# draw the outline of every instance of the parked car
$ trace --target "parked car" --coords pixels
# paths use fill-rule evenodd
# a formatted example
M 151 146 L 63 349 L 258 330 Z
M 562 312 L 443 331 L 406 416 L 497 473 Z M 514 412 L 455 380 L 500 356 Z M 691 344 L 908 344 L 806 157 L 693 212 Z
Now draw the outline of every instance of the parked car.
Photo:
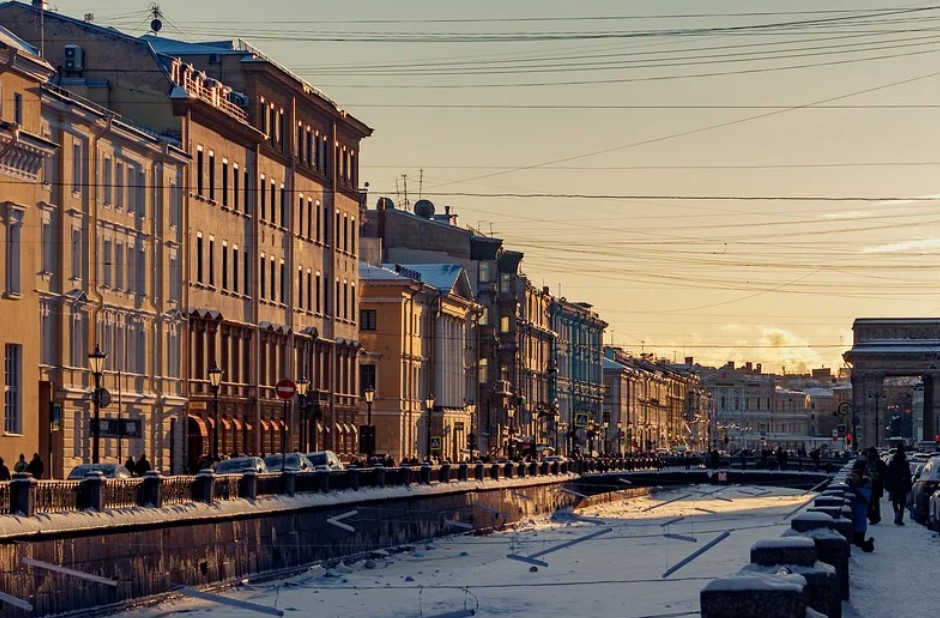
M 940 486 L 940 457 L 932 457 L 925 464 L 918 478 L 914 481 L 910 496 L 911 514 L 913 519 L 919 523 L 927 524 L 929 501 L 930 497 Z
M 928 501 L 928 508 L 927 527 L 932 530 L 940 531 L 940 489 L 931 495 Z
M 306 457 L 316 470 L 344 470 L 345 466 L 339 459 L 335 452 L 328 450 L 323 451 L 307 453 Z
M 67 480 L 80 480 L 84 479 L 86 475 L 92 472 L 99 471 L 107 478 L 131 478 L 132 474 L 124 465 L 109 463 L 99 463 L 97 464 L 81 464 L 73 468 L 67 476 Z
M 253 470 L 258 473 L 264 473 L 269 472 L 264 460 L 259 457 L 238 457 L 220 461 L 216 467 L 215 474 L 240 474 L 249 470 Z
M 275 454 L 265 457 L 263 461 L 269 472 L 279 472 L 285 470 L 300 472 L 312 471 L 314 467 L 309 460 L 303 453 L 287 453 L 286 456 L 281 454 Z

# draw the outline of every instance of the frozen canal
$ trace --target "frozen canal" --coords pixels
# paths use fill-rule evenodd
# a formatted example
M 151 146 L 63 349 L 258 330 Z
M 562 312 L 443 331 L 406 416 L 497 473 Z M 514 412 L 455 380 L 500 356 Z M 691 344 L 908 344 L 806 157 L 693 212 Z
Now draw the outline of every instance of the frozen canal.
M 700 590 L 709 579 L 736 572 L 749 561 L 749 548 L 758 539 L 779 537 L 790 525 L 785 516 L 815 496 L 795 490 L 734 486 L 715 492 L 714 485 L 664 491 L 653 497 L 631 499 L 578 511 L 581 517 L 598 518 L 601 522 L 531 520 L 490 536 L 461 535 L 393 551 L 389 555 L 327 570 L 318 566 L 287 580 L 245 585 L 225 591 L 225 596 L 284 611 L 285 616 L 315 616 L 322 618 L 435 617 L 473 609 L 477 615 L 532 618 L 582 616 L 628 618 L 698 616 Z M 151 618 L 184 612 L 193 618 L 239 618 L 264 614 L 187 598 L 122 614 L 126 618 Z M 602 530 L 610 530 L 594 538 L 538 557 L 548 568 L 506 557 L 511 554 L 527 557 Z M 727 530 L 730 536 L 683 568 L 664 578 L 664 572 Z

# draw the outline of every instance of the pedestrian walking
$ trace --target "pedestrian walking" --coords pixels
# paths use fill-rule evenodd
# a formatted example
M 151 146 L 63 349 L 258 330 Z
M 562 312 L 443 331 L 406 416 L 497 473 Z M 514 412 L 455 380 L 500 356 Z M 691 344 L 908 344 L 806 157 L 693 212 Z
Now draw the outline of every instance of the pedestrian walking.
M 880 502 L 884 494 L 884 480 L 887 469 L 887 465 L 881 460 L 875 447 L 870 447 L 867 452 L 867 459 L 866 472 L 871 482 L 872 496 L 869 507 L 868 519 L 871 524 L 877 524 L 881 521 Z
M 852 493 L 852 507 L 853 543 L 865 552 L 874 552 L 874 538 L 865 539 L 867 529 L 869 504 L 872 499 L 871 480 L 865 475 L 866 465 L 865 460 L 857 460 L 853 466 L 852 470 L 846 482 Z
M 138 476 L 143 476 L 151 470 L 151 465 L 149 461 L 144 453 L 142 453 L 139 458 L 137 462 L 135 467 L 135 471 Z
M 20 473 L 22 472 L 26 472 L 27 470 L 28 463 L 25 458 L 25 454 L 20 453 L 18 460 L 14 466 L 14 472 Z
M 888 492 L 890 497 L 895 516 L 894 523 L 899 526 L 904 526 L 903 516 L 907 501 L 907 496 L 912 487 L 912 480 L 909 466 L 903 444 L 899 445 L 887 467 L 885 475 L 885 488 Z
M 9 468 L 6 466 L 2 457 L 0 457 L 0 481 L 11 481 L 11 474 Z
M 44 465 L 39 453 L 34 453 L 34 456 L 27 466 L 26 471 L 32 475 L 37 480 L 42 478 L 44 471 Z
M 136 476 L 136 465 L 135 461 L 131 455 L 129 455 L 127 460 L 125 461 L 124 466 L 130 472 L 131 476 Z

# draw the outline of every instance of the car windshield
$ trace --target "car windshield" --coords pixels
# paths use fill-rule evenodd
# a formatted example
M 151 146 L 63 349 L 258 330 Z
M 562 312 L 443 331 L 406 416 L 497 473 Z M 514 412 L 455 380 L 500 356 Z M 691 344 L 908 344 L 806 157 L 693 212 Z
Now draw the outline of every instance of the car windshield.
M 217 473 L 244 471 L 254 468 L 255 462 L 253 459 L 244 458 L 238 459 L 225 460 L 219 463 L 216 469 Z
M 288 453 L 285 460 L 283 455 L 279 454 L 269 456 L 264 458 L 265 464 L 271 469 L 279 468 L 282 464 L 282 459 L 284 459 L 284 465 L 287 467 L 292 467 L 296 468 L 300 466 L 300 460 L 298 454 L 294 453 Z
M 313 465 L 318 466 L 324 465 L 328 465 L 328 461 L 326 453 L 312 453 L 308 454 L 308 458 Z
M 105 477 L 112 478 L 130 476 L 129 472 L 126 474 L 122 474 L 123 466 L 118 466 L 114 464 L 84 464 L 76 467 L 70 472 L 67 478 L 69 480 L 78 480 L 83 479 L 89 472 L 99 471 L 103 473 Z

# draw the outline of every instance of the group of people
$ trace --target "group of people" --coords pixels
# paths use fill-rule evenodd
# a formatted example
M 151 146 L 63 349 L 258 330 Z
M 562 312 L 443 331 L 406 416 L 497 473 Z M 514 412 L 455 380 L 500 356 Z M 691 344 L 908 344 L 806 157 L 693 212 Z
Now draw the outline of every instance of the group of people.
M 904 513 L 907 502 L 907 496 L 912 486 L 912 478 L 904 447 L 900 445 L 887 464 L 880 458 L 876 449 L 872 447 L 865 452 L 865 457 L 859 459 L 854 463 L 850 474 L 846 481 L 852 492 L 853 543 L 868 553 L 874 550 L 874 538 L 866 538 L 868 524 L 876 525 L 881 521 L 881 512 L 880 503 L 886 490 L 890 497 L 894 513 L 894 524 L 900 526 L 904 525 Z
M 151 465 L 145 454 L 142 453 L 136 463 L 132 456 L 129 456 L 124 465 L 124 467 L 128 469 L 132 476 L 142 476 L 151 470 Z
M 34 453 L 33 458 L 27 462 L 25 455 L 21 453 L 18 460 L 14 465 L 13 472 L 18 473 L 25 472 L 31 474 L 34 479 L 42 479 L 45 469 L 44 463 L 39 453 Z M 0 481 L 8 481 L 12 479 L 10 470 L 6 465 L 3 458 L 0 456 Z

